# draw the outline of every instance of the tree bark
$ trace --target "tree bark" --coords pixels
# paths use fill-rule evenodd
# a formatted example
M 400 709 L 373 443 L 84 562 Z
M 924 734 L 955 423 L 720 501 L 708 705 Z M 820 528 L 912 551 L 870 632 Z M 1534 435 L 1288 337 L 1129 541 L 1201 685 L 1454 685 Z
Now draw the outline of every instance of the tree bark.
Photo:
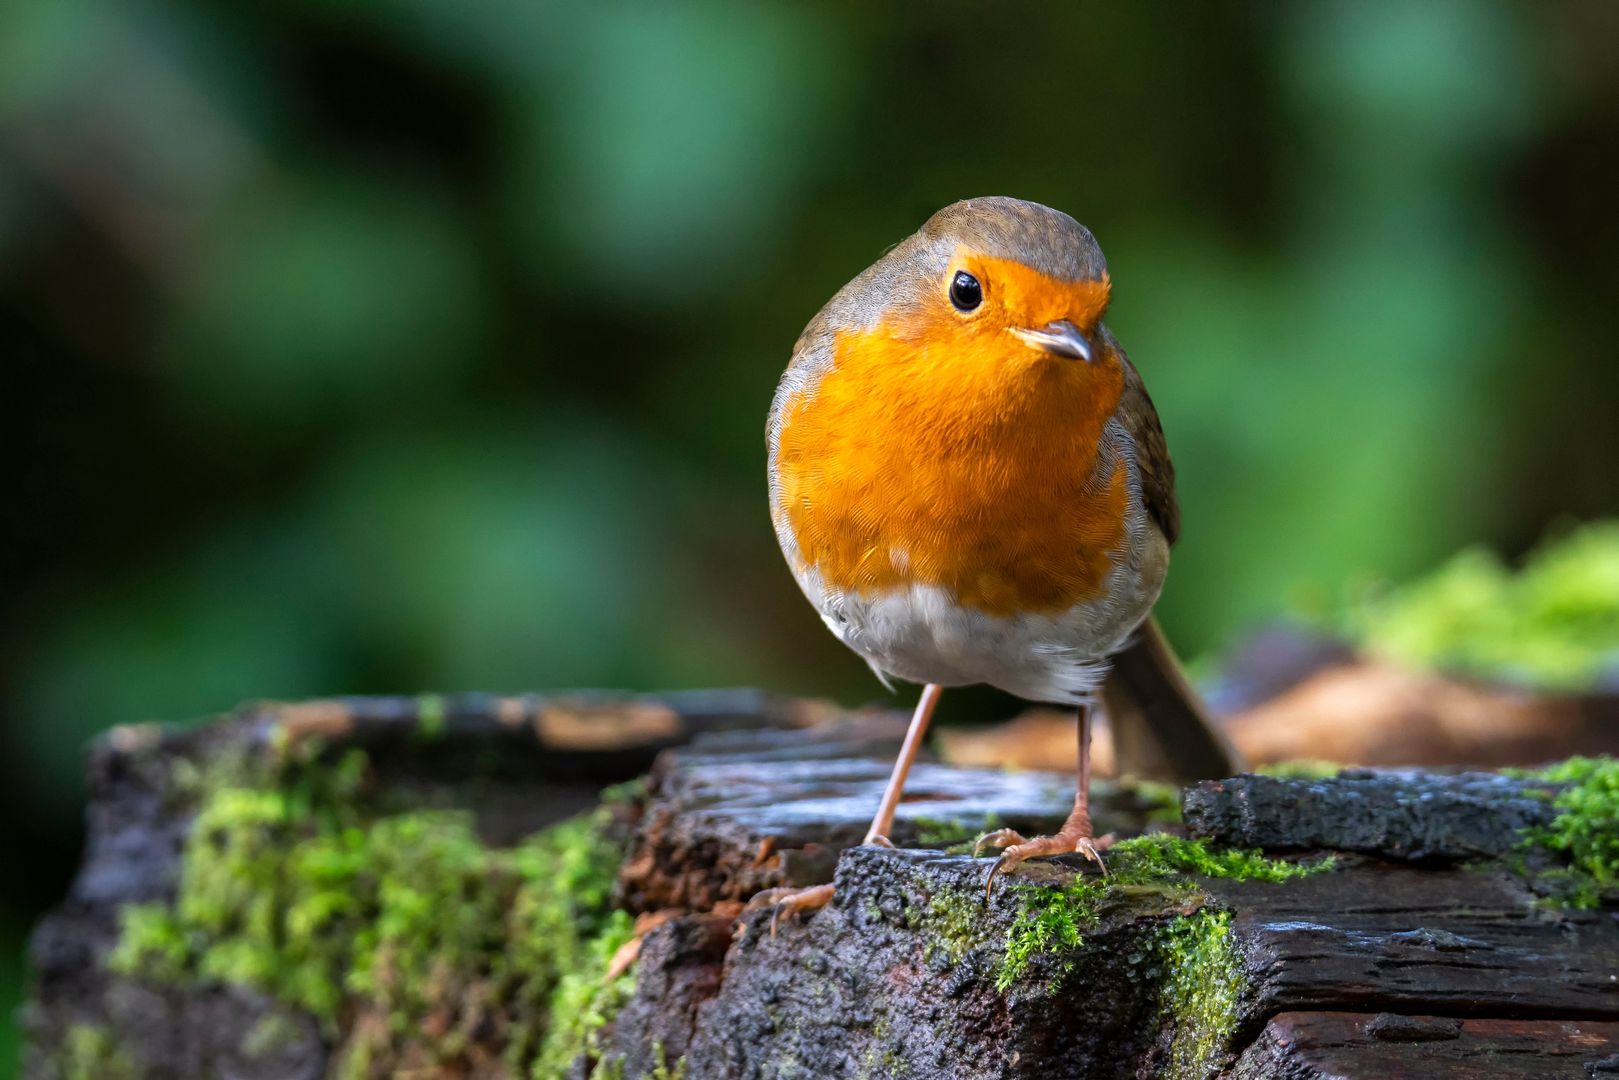
M 1619 929 L 1609 911 L 1559 908 L 1532 872 L 1550 864 L 1526 839 L 1556 818 L 1555 785 L 1488 774 L 1352 771 L 1327 779 L 1230 778 L 1188 788 L 1179 825 L 1173 793 L 1150 785 L 1098 784 L 1097 831 L 1169 830 L 1162 843 L 1115 847 L 1106 879 L 1078 858 L 1027 863 L 985 896 L 990 859 L 965 854 L 963 842 L 990 828 L 1055 829 L 1072 805 L 1073 776 L 917 765 L 888 848 L 859 847 L 905 719 L 736 692 L 641 699 L 575 695 L 377 699 L 248 708 L 200 730 L 124 729 L 102 739 L 91 756 L 90 845 L 73 891 L 34 934 L 35 997 L 25 1011 L 27 1076 L 313 1078 L 324 1076 L 726 1078 L 1396 1077 L 1601 1076 L 1619 1069 Z M 834 879 L 836 897 L 823 911 L 781 919 L 743 905 L 760 890 Z M 600 786 L 652 769 L 646 781 L 614 793 L 586 830 L 555 823 L 595 805 Z M 255 908 L 257 873 L 291 914 Z

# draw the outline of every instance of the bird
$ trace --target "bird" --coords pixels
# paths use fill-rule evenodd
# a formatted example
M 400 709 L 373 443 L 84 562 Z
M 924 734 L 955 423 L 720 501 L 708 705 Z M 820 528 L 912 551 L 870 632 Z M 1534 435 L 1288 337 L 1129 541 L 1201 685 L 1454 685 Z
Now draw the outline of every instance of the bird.
M 1102 251 L 1091 231 L 1064 212 L 1019 198 L 969 198 L 944 207 L 836 293 L 800 334 L 773 398 L 767 423 L 769 505 L 774 530 L 794 579 L 832 633 L 860 656 L 890 690 L 896 678 L 924 687 L 864 843 L 886 845 L 906 780 L 944 688 L 984 683 L 1031 701 L 1072 706 L 1077 710 L 1077 785 L 1073 811 L 1057 833 L 1030 839 L 1006 828 L 987 833 L 974 848 L 1000 848 L 985 888 L 1029 858 L 1077 853 L 1101 865 L 1107 838 L 1095 837 L 1089 811 L 1091 714 L 1104 697 L 1123 761 L 1183 781 L 1239 772 L 1238 755 L 1198 702 L 1152 614 L 1181 525 L 1172 463 L 1157 413 L 1139 374 L 1104 321 L 1113 287 Z M 781 913 L 815 909 L 832 899 L 832 885 L 766 891 L 757 902 Z

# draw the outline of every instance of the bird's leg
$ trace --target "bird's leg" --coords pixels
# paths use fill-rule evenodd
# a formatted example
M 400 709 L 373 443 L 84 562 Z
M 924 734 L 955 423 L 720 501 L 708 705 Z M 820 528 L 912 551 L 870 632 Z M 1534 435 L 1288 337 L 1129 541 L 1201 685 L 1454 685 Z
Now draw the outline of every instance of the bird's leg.
M 923 689 L 875 816 L 862 842 L 887 847 L 893 846 L 888 837 L 910 768 L 921 747 L 942 689 L 939 684 L 927 684 Z M 771 906 L 775 908 L 772 920 L 772 933 L 781 915 L 803 910 L 815 910 L 826 905 L 832 899 L 833 887 L 830 883 L 802 889 L 781 888 L 762 891 L 749 902 L 749 909 Z
M 922 691 L 878 809 L 862 843 L 892 846 L 888 837 L 910 768 L 921 747 L 942 689 L 939 684 L 927 684 Z
M 1073 811 L 1055 835 L 1027 840 L 1013 829 L 1002 829 L 981 836 L 975 845 L 974 855 L 985 845 L 1004 848 L 986 883 L 986 893 L 992 891 L 996 876 L 1012 870 L 1023 861 L 1031 858 L 1078 852 L 1105 869 L 1100 853 L 1111 843 L 1111 837 L 1095 838 L 1089 811 L 1091 707 L 1088 702 L 1079 706 L 1077 791 Z

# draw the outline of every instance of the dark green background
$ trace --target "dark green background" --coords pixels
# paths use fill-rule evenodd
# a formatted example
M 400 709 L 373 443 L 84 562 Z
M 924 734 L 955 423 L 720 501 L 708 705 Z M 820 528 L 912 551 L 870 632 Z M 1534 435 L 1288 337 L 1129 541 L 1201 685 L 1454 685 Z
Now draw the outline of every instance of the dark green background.
M 1278 610 L 1323 608 L 1369 577 L 1405 578 L 1474 539 L 1515 554 L 1559 522 L 1619 512 L 1615 190 L 1619 192 L 1619 6 L 1331 0 L 1304 4 L 844 5 L 303 0 L 276 5 L 12 0 L 0 5 L 0 384 L 7 483 L 0 590 L 0 803 L 4 808 L 0 1007 L 18 996 L 22 933 L 39 907 L 60 895 L 77 855 L 80 747 L 110 723 L 204 715 L 248 697 L 429 689 L 750 684 L 861 701 L 880 693 L 861 663 L 829 638 L 782 567 L 765 513 L 761 424 L 797 331 L 836 288 L 941 205 L 971 194 L 1012 193 L 1067 209 L 1093 228 L 1112 261 L 1115 326 L 1157 399 L 1180 472 L 1185 532 L 1161 611 L 1173 637 L 1195 655 Z

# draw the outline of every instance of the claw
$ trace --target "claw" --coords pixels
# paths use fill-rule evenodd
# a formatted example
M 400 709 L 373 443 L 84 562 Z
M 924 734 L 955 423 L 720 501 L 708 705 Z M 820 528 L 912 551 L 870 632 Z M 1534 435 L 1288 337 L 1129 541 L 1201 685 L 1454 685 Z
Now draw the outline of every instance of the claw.
M 993 886 L 997 875 L 1002 872 L 1004 866 L 1007 860 L 1004 854 L 991 868 L 990 872 L 986 881 L 985 892 L 985 896 L 986 902 L 992 898 L 993 894 Z
M 603 986 L 610 983 L 635 963 L 638 958 L 643 938 L 635 937 L 624 943 L 614 954 L 602 979 Z
M 977 858 L 985 845 L 1001 848 L 1009 848 L 1030 842 L 1015 830 L 1010 828 L 1001 828 L 981 835 L 975 842 L 973 850 L 973 857 Z
M 790 915 L 798 911 L 813 911 L 825 906 L 832 898 L 835 887 L 830 883 L 800 889 L 784 887 L 761 891 L 750 900 L 744 910 L 759 910 L 766 907 L 773 907 L 770 925 L 771 937 L 775 936 L 783 913 Z
M 991 869 L 986 882 L 986 900 L 993 895 L 993 886 L 998 875 L 1011 872 L 1026 859 L 1072 853 L 1077 853 L 1096 863 L 1105 877 L 1107 870 L 1100 852 L 1112 842 L 1111 834 L 1098 839 L 1086 836 L 1065 835 L 1061 832 L 1053 836 L 1024 840 L 1018 836 L 1017 842 L 1007 847 Z M 985 837 L 979 843 L 991 838 Z
M 620 975 L 637 961 L 644 937 L 653 930 L 674 918 L 679 913 L 673 909 L 663 909 L 655 911 L 644 912 L 636 918 L 633 930 L 633 937 L 619 948 L 610 960 L 603 981 L 604 986 Z
M 772 905 L 781 897 L 793 890 L 786 888 L 769 888 L 756 893 L 743 905 L 743 912 L 749 912 L 758 910 Z
M 894 846 L 892 842 L 886 835 L 878 834 L 867 836 L 862 843 L 892 849 Z
M 1109 835 L 1099 840 L 1091 838 L 1084 838 L 1076 846 L 1076 851 L 1091 861 L 1095 862 L 1104 878 L 1107 876 L 1107 867 L 1101 855 L 1101 850 L 1110 844 L 1113 835 Z

